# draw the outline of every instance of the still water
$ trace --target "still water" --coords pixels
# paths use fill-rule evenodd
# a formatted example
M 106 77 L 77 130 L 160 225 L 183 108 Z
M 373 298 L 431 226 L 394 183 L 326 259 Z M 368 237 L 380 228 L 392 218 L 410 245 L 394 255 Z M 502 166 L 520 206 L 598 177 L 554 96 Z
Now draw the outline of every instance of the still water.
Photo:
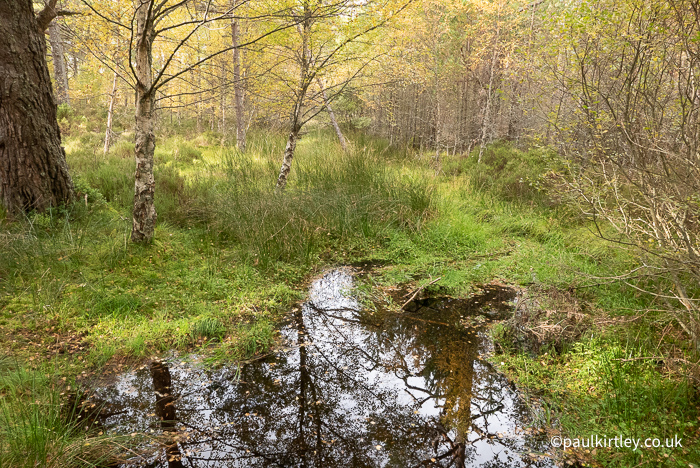
M 289 322 L 282 330 L 283 345 L 275 355 L 241 366 L 208 370 L 195 362 L 170 357 L 121 376 L 114 385 L 96 390 L 96 400 L 106 402 L 104 424 L 110 431 L 160 434 L 160 443 L 144 456 L 134 456 L 126 466 L 179 467 L 461 467 L 555 466 L 545 454 L 549 446 L 523 429 L 528 426 L 526 412 L 515 389 L 482 358 L 490 349 L 483 324 L 509 310 L 514 291 L 494 286 L 467 300 L 433 299 L 411 302 L 401 314 L 364 309 L 353 296 L 353 277 L 348 269 L 333 270 L 312 284 L 307 302 L 291 313 Z

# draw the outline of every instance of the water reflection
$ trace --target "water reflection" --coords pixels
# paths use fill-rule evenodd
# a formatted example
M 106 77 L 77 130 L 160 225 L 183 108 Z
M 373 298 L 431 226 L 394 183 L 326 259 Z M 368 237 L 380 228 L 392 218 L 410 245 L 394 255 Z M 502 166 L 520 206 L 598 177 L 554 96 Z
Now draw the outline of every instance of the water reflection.
M 172 380 L 169 368 L 162 360 L 155 360 L 150 364 L 150 369 L 155 397 L 155 415 L 161 420 L 160 427 L 165 434 L 176 431 L 177 416 L 176 411 L 175 398 L 172 392 Z M 183 468 L 182 455 L 176 440 L 171 439 L 165 441 L 165 455 L 167 462 L 169 468 Z
M 283 351 L 267 360 L 246 365 L 239 370 L 227 367 L 211 373 L 186 363 L 153 363 L 149 368 L 124 375 L 116 385 L 100 390 L 99 396 L 120 411 L 105 423 L 119 431 L 177 431 L 179 442 L 173 441 L 149 460 L 133 460 L 142 465 L 180 467 L 288 467 L 553 466 L 551 460 L 528 455 L 547 448 L 522 434 L 523 414 L 514 390 L 480 358 L 488 344 L 477 328 L 463 326 L 486 302 L 492 315 L 507 306 L 502 302 L 513 297 L 511 291 L 495 288 L 467 301 L 421 300 L 400 315 L 363 310 L 351 296 L 352 278 L 346 271 L 332 271 L 312 285 L 309 301 L 293 313 L 289 324 L 281 331 L 287 343 Z

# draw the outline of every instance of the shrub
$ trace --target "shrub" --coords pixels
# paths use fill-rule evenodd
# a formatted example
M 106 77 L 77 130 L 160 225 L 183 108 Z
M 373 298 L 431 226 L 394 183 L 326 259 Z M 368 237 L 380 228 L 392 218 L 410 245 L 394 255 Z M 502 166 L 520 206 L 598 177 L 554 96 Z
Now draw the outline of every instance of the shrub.
M 490 192 L 501 198 L 513 201 L 548 201 L 542 182 L 544 176 L 557 162 L 555 154 L 546 149 L 531 149 L 526 152 L 520 150 L 505 142 L 500 142 L 489 146 L 483 154 L 481 164 L 476 157 L 478 150 L 474 150 L 463 163 L 463 169 L 468 175 L 473 185 L 480 190 Z

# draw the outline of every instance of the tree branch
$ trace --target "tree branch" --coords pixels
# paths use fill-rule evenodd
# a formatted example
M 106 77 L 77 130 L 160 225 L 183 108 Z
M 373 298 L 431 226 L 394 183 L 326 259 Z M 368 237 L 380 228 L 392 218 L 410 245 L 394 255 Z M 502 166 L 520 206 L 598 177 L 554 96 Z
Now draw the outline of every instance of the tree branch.
M 48 28 L 52 20 L 57 16 L 56 7 L 57 0 L 50 0 L 39 13 L 36 14 L 37 25 L 41 33 L 45 32 Z

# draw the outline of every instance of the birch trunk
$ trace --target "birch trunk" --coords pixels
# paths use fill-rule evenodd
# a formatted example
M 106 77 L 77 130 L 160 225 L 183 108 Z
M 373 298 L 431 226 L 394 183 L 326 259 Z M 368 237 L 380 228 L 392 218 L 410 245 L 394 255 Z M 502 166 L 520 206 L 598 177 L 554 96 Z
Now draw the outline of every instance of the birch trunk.
M 236 144 L 238 149 L 243 153 L 246 148 L 246 129 L 244 113 L 244 95 L 243 84 L 241 78 L 241 57 L 240 50 L 238 46 L 239 36 L 239 20 L 235 18 L 231 22 L 232 35 L 233 57 L 234 94 L 235 102 L 236 124 Z
M 220 103 L 221 117 L 219 130 L 222 134 L 226 134 L 226 111 L 225 113 L 226 106 L 227 84 L 226 80 L 227 80 L 226 66 L 223 61 L 221 65 L 220 90 Z M 172 111 L 171 113 L 171 123 L 172 121 Z
M 137 80 L 136 87 L 135 164 L 136 162 L 133 219 L 131 241 L 139 243 L 150 242 L 153 237 L 157 216 L 154 204 L 155 185 L 153 168 L 155 143 L 154 128 L 154 91 L 152 87 L 152 49 L 154 33 L 154 26 L 150 11 L 150 2 L 142 3 L 137 0 L 136 22 L 137 26 L 135 60 Z
M 484 114 L 482 121 L 481 129 L 480 146 L 478 158 L 478 163 L 481 163 L 486 144 L 486 138 L 488 130 L 490 123 L 490 118 L 489 120 L 491 109 L 490 111 L 492 96 L 492 90 L 494 69 L 494 64 L 496 52 L 494 48 L 493 54 L 494 58 L 492 62 L 489 82 L 485 107 Z
M 304 3 L 304 20 L 298 28 L 300 30 L 302 42 L 302 48 L 300 56 L 300 77 L 299 86 L 296 95 L 295 105 L 291 115 L 291 126 L 283 158 L 283 161 L 276 186 L 277 190 L 283 191 L 286 186 L 299 134 L 302 127 L 302 112 L 307 90 L 313 78 L 309 72 L 310 65 L 312 60 L 310 58 L 311 54 L 309 37 L 311 25 L 311 12 L 307 3 Z
M 113 123 L 113 116 L 117 90 L 117 75 L 115 72 L 113 82 L 112 91 L 110 95 L 110 100 L 108 109 L 107 124 L 103 153 L 105 155 L 107 154 L 111 146 L 113 138 L 113 133 L 112 129 Z
M 342 148 L 344 152 L 347 152 L 348 150 L 347 142 L 337 122 L 334 111 L 330 105 L 324 85 L 320 78 L 316 80 L 320 88 L 324 102 L 324 104 L 329 114 L 331 121 L 333 127 L 338 138 Z
M 283 191 L 286 186 L 289 174 L 291 170 L 291 166 L 298 138 L 299 130 L 298 128 L 292 128 L 289 134 L 283 157 L 283 161 L 277 183 L 276 188 Z
M 49 40 L 51 47 L 56 87 L 56 99 L 58 104 L 70 104 L 66 64 L 65 63 L 63 43 L 60 30 L 60 26 L 55 19 L 49 26 Z
M 500 16 L 499 18 L 499 24 L 496 31 L 496 36 L 490 66 L 489 77 L 489 81 L 486 104 L 482 121 L 481 130 L 481 137 L 480 148 L 477 163 L 481 163 L 486 144 L 486 138 L 490 121 L 493 81 L 495 72 L 495 68 L 497 56 L 498 44 L 500 33 Z
M 434 74 L 435 78 L 435 82 L 434 86 L 435 90 L 435 117 L 434 121 L 435 131 L 435 157 L 434 157 L 436 169 L 436 175 L 440 173 L 441 167 L 440 155 L 441 135 L 441 110 L 439 72 L 439 64 L 437 54 L 434 57 L 435 63 Z
M 56 109 L 48 67 L 46 61 L 46 45 L 42 30 L 34 14 L 31 0 L 0 1 L 0 96 L 0 200 L 9 214 L 17 214 L 34 210 L 40 211 L 69 202 L 74 197 L 74 190 L 61 142 L 60 132 L 56 117 Z
M 203 106 L 202 101 L 202 97 L 203 95 L 201 91 L 202 90 L 201 81 L 201 73 L 196 73 L 196 88 L 199 93 L 196 98 L 197 99 L 195 107 L 196 117 L 196 129 L 198 134 L 202 133 L 202 110 Z M 197 59 L 199 62 L 200 58 L 198 54 Z

